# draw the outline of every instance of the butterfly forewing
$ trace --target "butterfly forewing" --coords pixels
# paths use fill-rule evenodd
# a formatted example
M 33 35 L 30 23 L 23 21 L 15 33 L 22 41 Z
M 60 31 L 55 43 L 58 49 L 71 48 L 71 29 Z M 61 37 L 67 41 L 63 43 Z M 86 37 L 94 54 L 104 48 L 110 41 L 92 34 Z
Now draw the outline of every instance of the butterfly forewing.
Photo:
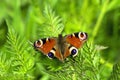
M 66 41 L 73 46 L 77 48 L 80 48 L 86 40 L 87 39 L 87 34 L 83 32 L 75 33 L 66 36 Z M 82 35 L 82 38 L 80 37 Z M 85 34 L 83 35 L 83 34 Z M 83 39 L 82 39 L 83 38 Z
M 55 38 L 44 38 L 46 39 L 40 39 L 40 40 L 39 40 L 34 43 L 34 47 L 38 50 L 42 52 L 43 54 L 47 55 L 54 46 L 55 46 L 56 42 Z M 38 46 L 40 43 L 41 45 L 41 46 L 38 47 L 37 44 Z M 40 41 L 41 40 L 41 43 L 40 42 Z M 36 48 L 36 46 L 37 46 L 37 47 Z

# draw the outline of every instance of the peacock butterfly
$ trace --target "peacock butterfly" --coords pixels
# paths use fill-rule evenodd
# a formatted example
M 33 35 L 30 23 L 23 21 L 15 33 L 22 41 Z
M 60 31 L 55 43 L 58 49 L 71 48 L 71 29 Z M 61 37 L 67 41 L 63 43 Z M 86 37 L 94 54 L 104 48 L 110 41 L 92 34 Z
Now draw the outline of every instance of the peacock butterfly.
M 49 57 L 47 58 L 53 59 L 51 58 L 55 58 L 55 57 L 61 61 L 65 61 L 63 60 L 65 59 L 69 56 L 72 55 L 74 57 L 76 56 L 78 52 L 78 48 L 80 48 L 87 39 L 88 35 L 87 37 L 87 33 L 83 32 L 77 32 L 79 33 L 75 33 L 63 36 L 61 34 L 57 37 L 53 37 L 49 38 L 40 39 L 34 42 L 34 48 L 38 50 L 39 51 L 40 51 L 45 55 Z

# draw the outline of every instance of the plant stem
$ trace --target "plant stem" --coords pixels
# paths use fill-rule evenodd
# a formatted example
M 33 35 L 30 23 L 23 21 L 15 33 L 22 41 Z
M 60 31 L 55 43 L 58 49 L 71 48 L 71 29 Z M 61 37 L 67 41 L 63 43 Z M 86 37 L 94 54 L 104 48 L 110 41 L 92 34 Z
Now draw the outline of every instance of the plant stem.
M 103 18 L 107 10 L 107 8 L 109 0 L 106 0 L 103 5 L 103 7 L 99 17 L 97 21 L 94 29 L 92 34 L 93 36 L 92 41 L 91 39 L 92 43 L 94 42 L 94 38 L 95 38 L 99 29 Z

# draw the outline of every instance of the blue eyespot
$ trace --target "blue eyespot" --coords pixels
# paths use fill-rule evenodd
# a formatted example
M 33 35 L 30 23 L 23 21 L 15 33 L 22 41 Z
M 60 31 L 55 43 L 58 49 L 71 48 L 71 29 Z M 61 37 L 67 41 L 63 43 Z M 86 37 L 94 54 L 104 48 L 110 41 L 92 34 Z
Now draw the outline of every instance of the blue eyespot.
M 72 56 L 75 57 L 78 53 L 78 49 L 72 46 L 71 48 L 70 46 L 70 50 L 69 50 Z
M 75 55 L 77 52 L 76 48 L 75 50 L 74 48 L 71 52 L 72 55 Z
M 54 58 L 54 55 L 51 51 L 50 53 L 49 51 L 48 56 L 50 59 Z

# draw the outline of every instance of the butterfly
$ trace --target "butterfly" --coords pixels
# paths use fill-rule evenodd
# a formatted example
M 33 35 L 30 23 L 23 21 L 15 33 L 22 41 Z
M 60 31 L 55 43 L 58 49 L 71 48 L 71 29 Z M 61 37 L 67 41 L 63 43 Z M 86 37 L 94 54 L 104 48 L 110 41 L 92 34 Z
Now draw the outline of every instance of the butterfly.
M 49 57 L 47 58 L 54 59 L 52 58 L 57 58 L 58 60 L 63 61 L 69 56 L 72 55 L 70 56 L 75 57 L 78 53 L 78 49 L 82 47 L 83 43 L 87 40 L 88 36 L 87 33 L 83 32 L 77 32 L 79 33 L 75 33 L 63 36 L 61 34 L 56 37 L 46 38 L 40 39 L 34 42 L 34 48 L 39 51 L 43 53 L 45 55 Z

